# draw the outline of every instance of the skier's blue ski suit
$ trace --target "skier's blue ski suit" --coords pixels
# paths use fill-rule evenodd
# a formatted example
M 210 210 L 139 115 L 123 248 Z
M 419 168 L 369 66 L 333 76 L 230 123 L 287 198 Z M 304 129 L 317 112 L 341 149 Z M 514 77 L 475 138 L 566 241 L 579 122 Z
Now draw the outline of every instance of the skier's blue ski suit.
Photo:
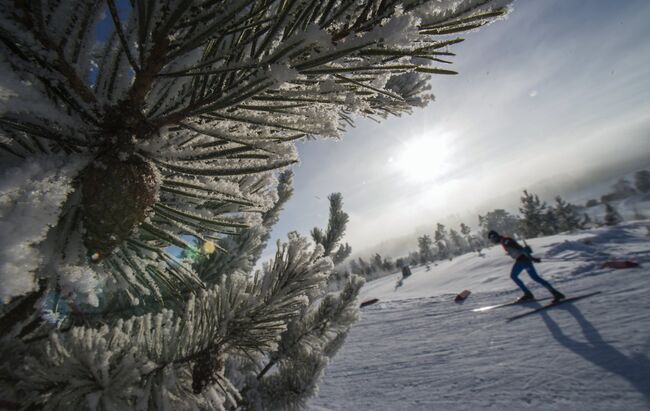
M 551 284 L 539 276 L 533 264 L 533 259 L 526 250 L 513 239 L 508 237 L 502 237 L 500 243 L 509 255 L 516 260 L 511 271 L 511 278 L 519 287 L 526 294 L 530 293 L 530 291 L 519 277 L 519 276 L 523 270 L 527 271 L 531 279 L 542 285 L 552 293 L 556 292 L 555 291 Z

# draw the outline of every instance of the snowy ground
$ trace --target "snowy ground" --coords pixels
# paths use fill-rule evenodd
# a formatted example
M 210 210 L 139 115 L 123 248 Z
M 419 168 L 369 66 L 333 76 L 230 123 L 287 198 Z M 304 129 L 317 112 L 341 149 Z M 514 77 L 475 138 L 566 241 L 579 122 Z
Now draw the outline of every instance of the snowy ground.
M 619 227 L 595 229 L 572 235 L 560 235 L 529 241 L 535 252 L 545 260 L 537 266 L 540 274 L 568 296 L 598 291 L 602 294 L 507 323 L 505 319 L 530 308 L 515 306 L 479 313 L 471 309 L 512 300 L 519 295 L 508 275 L 511 262 L 500 247 L 491 247 L 484 256 L 466 255 L 434 266 L 428 271 L 423 267 L 416 268 L 400 288 L 396 288 L 397 275 L 385 277 L 367 284 L 362 291 L 362 299 L 379 298 L 380 302 L 362 309 L 362 318 L 352 329 L 345 345 L 327 369 L 320 387 L 320 395 L 310 403 L 313 410 L 595 410 L 650 410 L 650 238 L 646 236 L 650 220 L 625 223 Z M 619 270 L 599 268 L 608 259 L 630 259 L 642 264 L 641 268 Z M 453 303 L 453 296 L 465 288 L 473 292 L 464 304 Z M 546 290 L 532 286 L 532 290 L 540 297 L 546 296 Z

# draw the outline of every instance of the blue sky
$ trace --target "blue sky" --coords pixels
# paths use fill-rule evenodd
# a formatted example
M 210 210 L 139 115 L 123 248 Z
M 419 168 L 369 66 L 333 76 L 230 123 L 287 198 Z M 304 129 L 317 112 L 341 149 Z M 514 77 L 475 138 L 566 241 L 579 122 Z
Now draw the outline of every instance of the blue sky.
M 509 18 L 465 36 L 466 41 L 454 47 L 454 69 L 461 73 L 457 76 L 438 76 L 431 80 L 436 101 L 408 116 L 386 120 L 379 124 L 363 119 L 339 141 L 309 141 L 298 145 L 302 163 L 295 167 L 295 191 L 272 234 L 272 243 L 294 229 L 306 235 L 313 226 L 326 226 L 329 192 L 342 192 L 346 210 L 351 218 L 345 238 L 355 251 L 370 250 L 394 237 L 414 238 L 437 222 L 462 220 L 475 226 L 476 214 L 496 207 L 515 208 L 522 188 L 546 187 L 549 194 L 565 194 L 566 187 L 581 188 L 604 167 L 632 168 L 650 157 L 650 3 L 646 0 L 610 1 L 606 0 L 518 0 Z

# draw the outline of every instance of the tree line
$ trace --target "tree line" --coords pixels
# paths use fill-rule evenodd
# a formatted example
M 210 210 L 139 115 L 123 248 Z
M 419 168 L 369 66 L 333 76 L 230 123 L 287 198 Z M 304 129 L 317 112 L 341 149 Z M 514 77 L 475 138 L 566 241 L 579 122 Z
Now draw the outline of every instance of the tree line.
M 351 260 L 345 270 L 362 276 L 369 280 L 393 273 L 404 266 L 427 264 L 452 259 L 457 256 L 472 252 L 482 256 L 481 250 L 490 245 L 487 240 L 487 234 L 491 229 L 511 237 L 527 239 L 607 225 L 615 225 L 623 221 L 623 217 L 613 203 L 638 194 L 650 193 L 650 170 L 640 170 L 635 173 L 631 182 L 625 178 L 621 178 L 613 184 L 609 192 L 601 196 L 600 200 L 592 199 L 581 205 L 572 204 L 558 195 L 551 204 L 541 200 L 538 194 L 523 190 L 517 215 L 504 209 L 496 209 L 489 211 L 483 215 L 479 214 L 477 228 L 473 230 L 468 224 L 462 222 L 456 227 L 449 227 L 437 222 L 433 234 L 423 234 L 417 238 L 417 249 L 396 259 L 376 253 L 367 260 L 361 257 Z M 591 217 L 587 209 L 598 206 L 605 206 L 603 218 Z M 635 209 L 633 219 L 645 219 L 644 215 Z

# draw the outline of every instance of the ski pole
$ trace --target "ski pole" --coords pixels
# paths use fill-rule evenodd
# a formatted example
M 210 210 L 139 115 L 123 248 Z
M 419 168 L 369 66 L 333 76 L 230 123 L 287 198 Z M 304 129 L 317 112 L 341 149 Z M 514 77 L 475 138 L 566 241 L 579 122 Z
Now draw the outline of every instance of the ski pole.
M 562 261 L 569 262 L 576 261 L 583 262 L 587 262 L 590 261 L 585 259 L 579 258 L 567 258 L 549 257 L 541 257 L 542 261 L 558 262 Z

